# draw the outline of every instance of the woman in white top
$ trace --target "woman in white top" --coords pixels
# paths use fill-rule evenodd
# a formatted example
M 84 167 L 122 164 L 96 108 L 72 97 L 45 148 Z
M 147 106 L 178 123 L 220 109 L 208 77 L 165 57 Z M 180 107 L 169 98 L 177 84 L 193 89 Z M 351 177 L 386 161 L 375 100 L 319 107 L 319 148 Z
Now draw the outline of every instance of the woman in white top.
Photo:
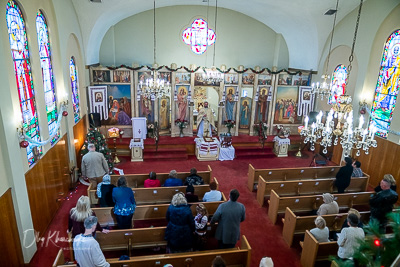
M 323 217 L 319 216 L 315 219 L 315 222 L 316 228 L 311 229 L 310 232 L 316 239 L 319 242 L 329 242 L 329 230 L 327 226 L 326 228 L 326 222 Z
M 322 196 L 324 203 L 319 208 L 317 212 L 317 216 L 318 215 L 336 214 L 339 213 L 339 207 L 337 203 L 334 199 L 334 197 L 333 195 L 329 193 L 326 193 L 322 195 Z
M 215 181 L 211 182 L 209 186 L 211 190 L 210 192 L 206 192 L 203 197 L 203 202 L 209 202 L 220 201 L 222 200 L 222 196 L 221 192 L 217 190 L 217 185 Z
M 343 228 L 340 234 L 337 242 L 339 246 L 338 253 L 338 257 L 342 259 L 347 259 L 353 257 L 354 252 L 358 249 L 359 245 L 359 240 L 364 240 L 365 236 L 363 229 L 358 227 L 359 219 L 356 214 L 348 214 L 347 220 L 349 227 L 347 228 Z

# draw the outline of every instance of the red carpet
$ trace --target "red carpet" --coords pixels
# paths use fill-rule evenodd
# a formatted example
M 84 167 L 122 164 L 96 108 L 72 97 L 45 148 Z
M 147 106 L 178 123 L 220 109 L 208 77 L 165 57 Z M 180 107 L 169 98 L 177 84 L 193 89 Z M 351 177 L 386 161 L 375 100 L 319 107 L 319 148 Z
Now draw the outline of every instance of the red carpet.
M 220 188 L 227 197 L 231 189 L 237 188 L 241 194 L 238 201 L 244 204 L 246 208 L 246 219 L 241 225 L 241 231 L 247 238 L 252 248 L 252 257 L 251 266 L 259 266 L 260 259 L 265 256 L 272 257 L 275 267 L 293 267 L 300 266 L 300 252 L 293 248 L 289 248 L 284 241 L 282 237 L 282 225 L 272 225 L 267 216 L 267 207 L 260 208 L 256 200 L 256 194 L 247 190 L 247 176 L 248 164 L 250 163 L 256 168 L 308 167 L 312 158 L 312 154 L 307 153 L 301 158 L 294 157 L 295 152 L 291 152 L 288 158 L 262 158 L 236 159 L 233 161 L 226 161 L 200 162 L 195 158 L 191 157 L 187 160 L 183 161 L 160 161 L 150 160 L 142 162 L 130 162 L 130 159 L 121 157 L 122 162 L 115 167 L 123 169 L 125 173 L 146 173 L 151 171 L 162 172 L 169 172 L 172 168 L 179 172 L 188 171 L 194 166 L 199 170 L 207 170 L 207 165 L 210 165 L 213 171 L 213 176 L 217 178 L 220 184 Z M 79 185 L 76 193 L 72 193 L 72 199 L 64 201 L 58 213 L 44 236 L 46 237 L 55 233 L 59 233 L 59 237 L 66 237 L 66 231 L 68 223 L 68 215 L 69 211 L 75 204 L 81 194 L 85 194 L 86 186 Z M 60 247 L 66 247 L 66 242 L 55 242 L 55 237 L 46 244 L 38 243 L 38 250 L 31 262 L 29 266 L 51 266 Z M 69 258 L 69 253 L 67 250 L 64 255 Z

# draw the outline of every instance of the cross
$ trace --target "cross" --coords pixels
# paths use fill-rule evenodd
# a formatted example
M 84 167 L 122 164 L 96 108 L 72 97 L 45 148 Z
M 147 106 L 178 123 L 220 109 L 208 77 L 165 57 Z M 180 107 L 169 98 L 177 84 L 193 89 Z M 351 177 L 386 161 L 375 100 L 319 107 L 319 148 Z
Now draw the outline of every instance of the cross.
M 140 128 L 138 131 L 139 135 L 141 132 Z

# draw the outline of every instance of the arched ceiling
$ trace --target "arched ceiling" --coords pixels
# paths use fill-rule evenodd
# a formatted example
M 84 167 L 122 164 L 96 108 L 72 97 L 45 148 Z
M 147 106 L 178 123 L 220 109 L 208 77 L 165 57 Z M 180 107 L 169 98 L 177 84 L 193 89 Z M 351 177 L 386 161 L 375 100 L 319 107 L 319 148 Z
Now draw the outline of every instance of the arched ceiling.
M 320 55 L 332 28 L 333 16 L 322 15 L 329 9 L 334 9 L 336 5 L 336 0 L 307 0 L 303 1 L 295 0 L 218 0 L 218 6 L 245 14 L 263 23 L 278 33 L 282 34 L 287 44 L 289 52 L 289 67 L 300 69 L 317 69 Z M 79 19 L 85 50 L 86 64 L 94 64 L 99 62 L 99 51 L 102 40 L 109 28 L 125 18 L 153 8 L 153 1 L 149 0 L 104 0 L 100 3 L 93 3 L 88 0 L 72 0 L 74 6 Z M 209 4 L 200 0 L 156 0 L 156 7 L 162 7 L 180 5 L 199 5 L 205 6 Z M 346 0 L 339 3 L 337 23 L 358 6 L 359 0 Z M 215 7 L 216 0 L 210 0 L 209 5 Z

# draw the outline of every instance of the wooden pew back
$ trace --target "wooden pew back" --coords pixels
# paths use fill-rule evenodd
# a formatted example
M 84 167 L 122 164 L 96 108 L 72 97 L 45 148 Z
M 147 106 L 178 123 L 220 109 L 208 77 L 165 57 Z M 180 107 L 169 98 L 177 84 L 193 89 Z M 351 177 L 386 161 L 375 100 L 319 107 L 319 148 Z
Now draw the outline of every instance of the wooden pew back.
M 146 173 L 148 174 L 126 174 L 124 175 L 127 181 L 127 185 L 130 187 L 134 188 L 143 187 L 144 185 L 144 180 L 148 179 L 150 174 Z M 209 184 L 211 182 L 212 174 L 212 170 L 210 166 L 208 164 L 208 168 L 207 171 L 198 171 L 197 174 L 201 177 L 203 178 L 205 184 Z M 168 179 L 169 173 L 157 173 L 157 179 L 160 180 L 161 184 L 164 184 L 165 180 Z M 182 179 L 183 180 L 188 176 L 190 175 L 190 172 L 178 172 L 178 178 Z M 111 175 L 111 183 L 117 186 L 117 182 L 120 176 L 121 175 Z M 102 182 L 102 178 L 98 178 L 96 183 L 98 183 Z
M 177 186 L 173 187 L 167 187 L 145 188 L 132 188 L 135 197 L 136 205 L 143 205 L 163 203 L 170 203 L 172 199 L 173 195 L 179 192 L 186 193 L 186 186 Z M 199 199 L 202 199 L 205 193 L 210 191 L 209 184 L 203 185 L 194 185 L 195 194 L 199 196 Z M 97 196 L 96 190 L 91 188 L 89 185 L 88 191 L 88 195 L 92 206 L 98 204 L 99 204 L 99 200 Z M 213 180 L 217 183 L 217 188 L 220 186 L 215 176 Z
M 306 230 L 301 256 L 301 262 L 302 266 L 314 266 L 316 261 L 324 260 L 328 260 L 330 255 L 336 255 L 338 250 L 338 245 L 336 241 L 329 242 L 325 242 L 319 243 L 315 238 L 310 232 L 309 230 Z
M 136 207 L 134 216 L 133 216 L 132 220 L 150 220 L 165 219 L 167 210 L 170 204 L 158 204 L 154 205 L 144 205 Z M 105 226 L 113 226 L 117 225 L 116 219 L 113 211 L 113 207 L 104 207 L 100 208 L 92 208 L 96 215 L 98 219 L 99 224 L 104 227 Z M 223 197 L 223 201 L 213 202 L 197 202 L 204 204 L 208 211 L 209 215 L 213 215 L 220 204 L 226 201 L 225 195 L 222 193 Z M 195 203 L 190 203 L 192 212 L 193 212 L 194 217 L 197 213 Z
M 256 169 L 249 163 L 248 174 L 248 187 L 250 191 L 253 191 L 254 185 L 258 183 L 259 176 L 263 177 L 265 181 L 279 181 L 294 180 L 309 179 L 330 178 L 334 178 L 341 166 L 310 167 L 296 168 L 263 169 Z
M 264 203 L 264 197 L 269 197 L 271 190 L 275 190 L 276 193 L 280 196 L 312 195 L 313 194 L 332 193 L 337 192 L 333 185 L 334 178 L 327 179 L 309 180 L 280 181 L 269 182 L 265 181 L 263 177 L 259 176 L 259 187 L 257 191 L 257 200 L 261 207 Z M 367 189 L 369 177 L 353 177 L 348 188 L 346 188 L 346 192 L 359 192 L 366 191 Z
M 276 190 L 271 190 L 270 198 L 268 201 L 269 205 L 268 210 L 268 215 L 273 224 L 275 225 L 278 214 L 285 212 L 286 207 L 290 207 L 293 212 L 301 212 L 308 211 L 317 210 L 323 202 L 322 195 L 295 196 L 285 197 L 280 196 L 274 191 Z M 338 204 L 340 208 L 351 208 L 355 205 L 369 205 L 369 201 L 370 197 L 374 192 L 355 192 L 357 193 L 334 194 L 335 199 Z
M 306 230 L 312 229 L 316 227 L 314 222 L 317 216 L 318 215 L 308 216 L 296 216 L 290 208 L 286 206 L 285 217 L 283 220 L 284 225 L 282 234 L 285 241 L 291 247 L 293 240 L 294 234 L 304 234 Z M 344 221 L 347 219 L 347 213 L 341 213 L 337 214 L 324 215 L 322 216 L 326 222 L 326 226 L 332 231 L 340 231 Z M 361 221 L 364 222 L 368 220 L 370 215 L 370 211 L 360 212 L 361 217 Z

